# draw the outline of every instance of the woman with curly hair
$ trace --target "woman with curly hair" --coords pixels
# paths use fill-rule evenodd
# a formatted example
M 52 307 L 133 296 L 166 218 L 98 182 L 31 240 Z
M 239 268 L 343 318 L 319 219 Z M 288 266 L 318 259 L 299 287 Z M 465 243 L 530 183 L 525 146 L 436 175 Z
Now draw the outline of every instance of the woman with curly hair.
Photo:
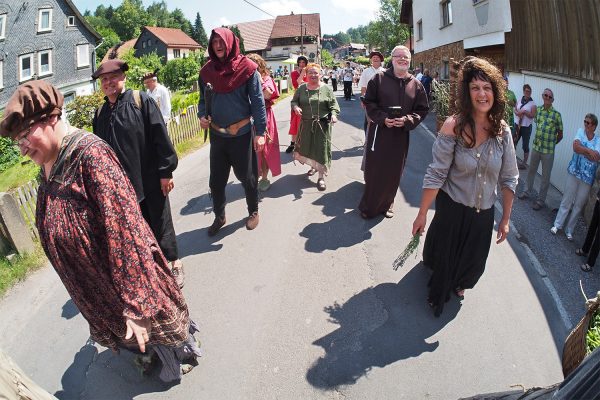
M 270 170 L 273 177 L 281 175 L 281 162 L 280 157 L 278 131 L 274 113 L 272 107 L 275 101 L 279 96 L 277 85 L 270 74 L 266 63 L 262 57 L 255 53 L 251 53 L 246 56 L 256 63 L 261 77 L 262 91 L 265 102 L 267 122 L 267 128 L 265 134 L 265 145 L 262 151 L 257 153 L 258 159 L 258 168 L 261 178 L 258 184 L 259 191 L 264 192 L 270 188 L 270 182 L 268 179 L 268 173 Z
M 510 128 L 502 119 L 505 108 L 505 83 L 499 70 L 486 60 L 474 57 L 468 57 L 461 62 L 458 81 L 457 113 L 445 121 L 432 148 L 433 160 L 427 170 L 423 183 L 423 192 L 419 212 L 413 224 L 412 234 L 420 234 L 425 231 L 428 210 L 435 198 L 436 211 L 426 236 L 423 257 L 424 264 L 434 272 L 430 279 L 428 301 L 436 316 L 440 315 L 452 291 L 462 300 L 465 290 L 473 288 L 483 273 L 490 248 L 494 219 L 494 207 L 498 184 L 502 192 L 503 214 L 499 223 L 496 243 L 504 242 L 509 230 L 509 222 L 514 195 L 518 179 L 518 168 Z

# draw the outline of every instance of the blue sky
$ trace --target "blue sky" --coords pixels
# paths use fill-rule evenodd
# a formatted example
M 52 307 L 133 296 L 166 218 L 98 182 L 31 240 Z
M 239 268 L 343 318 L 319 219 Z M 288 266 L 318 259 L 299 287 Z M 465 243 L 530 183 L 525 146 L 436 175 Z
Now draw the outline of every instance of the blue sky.
M 275 1 L 271 0 L 248 0 L 252 3 L 274 15 L 284 15 L 294 11 L 294 13 L 320 13 L 322 33 L 334 34 L 340 31 L 345 31 L 349 28 L 367 24 L 375 18 L 375 13 L 378 8 L 379 0 L 304 0 L 300 1 L 290 0 Z M 212 28 L 227 24 L 272 18 L 253 7 L 243 0 L 202 0 L 198 1 L 182 0 L 165 0 L 170 11 L 179 7 L 193 24 L 197 12 L 199 12 L 208 35 Z M 82 14 L 87 9 L 93 12 L 99 4 L 118 6 L 123 1 L 119 0 L 72 0 Z M 152 4 L 154 0 L 142 0 L 145 6 Z

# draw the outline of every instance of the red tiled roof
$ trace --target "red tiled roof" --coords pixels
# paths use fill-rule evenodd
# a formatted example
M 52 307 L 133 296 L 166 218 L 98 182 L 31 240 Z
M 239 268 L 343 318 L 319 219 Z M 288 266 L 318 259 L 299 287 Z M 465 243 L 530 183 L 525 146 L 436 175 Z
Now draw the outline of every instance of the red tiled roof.
M 271 35 L 271 39 L 280 38 L 286 38 L 300 36 L 300 28 L 301 14 L 291 14 L 293 15 L 277 16 L 273 28 Z M 306 36 L 314 36 L 321 37 L 320 16 L 319 12 L 312 14 L 302 14 L 302 22 L 306 27 Z
M 267 49 L 270 47 L 269 41 L 273 27 L 275 23 L 276 19 L 266 19 L 268 20 L 263 20 L 241 23 L 235 24 L 239 30 L 244 42 L 244 48 L 246 52 L 251 51 L 259 51 Z
M 132 39 L 125 42 L 117 49 L 117 57 L 119 58 L 126 52 L 130 49 L 133 48 L 137 40 L 137 37 L 136 39 Z M 101 62 L 102 63 L 108 60 L 109 55 L 111 54 L 114 48 L 114 46 L 107 51 Z
M 160 40 L 168 46 L 166 47 L 183 47 L 191 49 L 196 48 L 202 48 L 202 46 L 195 41 L 184 32 L 179 29 L 173 28 L 155 27 L 147 26 L 143 28 L 146 29 L 156 36 Z

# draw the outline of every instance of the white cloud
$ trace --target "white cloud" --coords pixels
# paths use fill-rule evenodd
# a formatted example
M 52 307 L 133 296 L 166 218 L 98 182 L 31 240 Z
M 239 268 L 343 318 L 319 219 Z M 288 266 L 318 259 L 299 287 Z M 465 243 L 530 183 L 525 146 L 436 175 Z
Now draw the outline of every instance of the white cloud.
M 291 0 L 281 0 L 277 1 L 273 1 L 263 2 L 258 5 L 261 9 L 271 14 L 276 16 L 281 15 L 289 15 L 292 11 L 296 14 L 303 13 L 309 13 L 309 11 L 297 1 Z
M 379 0 L 331 0 L 333 6 L 342 11 L 367 11 L 376 12 L 379 8 Z

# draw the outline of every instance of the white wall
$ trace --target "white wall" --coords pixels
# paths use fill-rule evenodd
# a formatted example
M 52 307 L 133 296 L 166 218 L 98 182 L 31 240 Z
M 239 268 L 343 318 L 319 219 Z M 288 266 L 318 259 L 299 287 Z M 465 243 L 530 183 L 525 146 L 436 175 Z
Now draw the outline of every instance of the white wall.
M 180 58 L 188 57 L 191 52 L 189 49 L 181 48 L 180 49 Z M 172 48 L 168 48 L 167 51 L 167 61 L 169 61 L 173 59 L 175 59 L 173 52 L 174 49 Z
M 299 44 L 297 45 L 273 46 L 270 50 L 266 52 L 266 57 L 275 57 L 273 56 L 289 57 L 290 54 L 299 54 L 301 49 Z M 304 44 L 304 53 L 307 59 L 311 52 L 317 54 L 318 44 Z
M 559 191 L 563 193 L 567 175 L 567 166 L 573 154 L 572 143 L 578 128 L 583 128 L 583 121 L 586 113 L 592 113 L 600 118 L 600 92 L 587 86 L 584 82 L 579 83 L 573 80 L 568 81 L 558 77 L 531 73 L 525 71 L 521 73 L 509 73 L 509 87 L 515 94 L 519 102 L 522 96 L 522 86 L 526 83 L 532 87 L 532 97 L 539 109 L 543 103 L 541 95 L 546 87 L 554 92 L 554 100 L 553 107 L 562 114 L 564 139 L 555 147 L 555 158 L 551 178 L 551 182 Z M 523 157 L 521 143 L 518 144 L 517 154 L 519 158 Z M 531 151 L 536 127 L 534 122 L 530 144 Z M 600 134 L 598 129 L 595 134 Z M 538 172 L 541 172 L 541 165 Z M 525 173 L 528 171 L 520 171 Z
M 512 28 L 509 0 L 484 0 L 475 5 L 471 0 L 451 0 L 452 14 L 452 24 L 442 28 L 440 0 L 419 0 L 413 2 L 413 11 L 414 47 L 415 53 L 417 53 L 451 43 L 463 40 L 465 41 L 465 48 L 479 47 L 504 43 L 504 32 L 509 32 Z M 423 22 L 423 40 L 417 40 L 418 20 Z M 487 23 L 480 27 L 477 16 L 477 12 L 487 16 Z

